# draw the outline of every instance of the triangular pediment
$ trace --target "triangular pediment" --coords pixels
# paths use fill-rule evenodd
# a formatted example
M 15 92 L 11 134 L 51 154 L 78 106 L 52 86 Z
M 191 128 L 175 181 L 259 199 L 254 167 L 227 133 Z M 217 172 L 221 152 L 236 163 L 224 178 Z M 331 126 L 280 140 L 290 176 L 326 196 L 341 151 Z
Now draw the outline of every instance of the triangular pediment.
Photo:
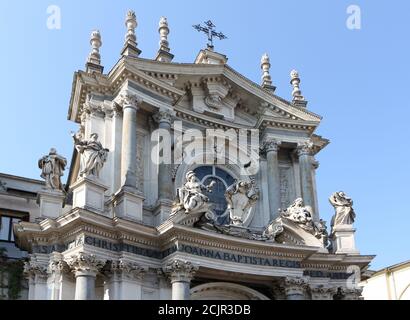
M 266 90 L 237 72 L 226 64 L 176 63 L 170 63 L 132 57 L 122 57 L 107 75 L 91 74 L 81 71 L 76 73 L 74 80 L 69 113 L 69 119 L 78 121 L 78 115 L 90 92 L 93 92 L 107 96 L 114 96 L 127 81 L 138 87 L 137 89 L 168 105 L 176 107 L 184 107 L 183 103 L 191 99 L 191 106 L 195 112 L 204 114 L 234 124 L 236 112 L 242 120 L 237 123 L 243 125 L 244 121 L 251 127 L 265 127 L 274 126 L 286 128 L 313 131 L 320 124 L 321 117 L 303 108 L 298 107 Z M 193 104 L 192 99 L 197 99 Z

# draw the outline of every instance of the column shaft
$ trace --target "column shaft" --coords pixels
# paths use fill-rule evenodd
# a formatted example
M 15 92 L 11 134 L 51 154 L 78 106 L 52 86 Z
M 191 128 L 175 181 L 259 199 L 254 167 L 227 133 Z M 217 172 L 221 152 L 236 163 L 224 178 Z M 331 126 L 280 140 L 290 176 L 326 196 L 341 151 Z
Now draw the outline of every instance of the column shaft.
M 190 283 L 185 281 L 173 281 L 172 284 L 172 300 L 190 300 Z
M 278 154 L 280 143 L 281 142 L 272 139 L 264 141 L 264 147 L 266 152 L 267 164 L 268 195 L 270 212 L 270 219 L 271 221 L 278 217 L 279 213 L 278 211 L 281 207 L 280 181 Z
M 158 196 L 159 200 L 173 200 L 173 190 L 172 171 L 172 167 L 171 163 L 160 163 L 158 170 Z M 171 126 L 170 122 L 166 121 L 160 121 L 159 128 L 165 130 L 171 135 Z M 168 152 L 165 148 L 162 152 Z
M 314 188 L 312 171 L 313 169 L 311 156 L 307 154 L 301 154 L 299 157 L 300 172 L 301 176 L 301 181 L 302 197 L 306 206 L 311 208 L 313 216 L 314 221 L 318 221 L 317 212 L 315 206 L 315 201 Z
M 96 295 L 95 294 L 95 275 L 78 273 L 80 274 L 76 274 L 76 283 L 75 296 L 75 300 L 95 300 Z
M 122 185 L 127 187 L 136 188 L 137 184 L 137 176 L 136 172 L 137 168 L 136 164 L 137 154 L 137 107 L 132 105 L 124 105 L 123 110 L 122 152 L 121 171 L 122 181 Z

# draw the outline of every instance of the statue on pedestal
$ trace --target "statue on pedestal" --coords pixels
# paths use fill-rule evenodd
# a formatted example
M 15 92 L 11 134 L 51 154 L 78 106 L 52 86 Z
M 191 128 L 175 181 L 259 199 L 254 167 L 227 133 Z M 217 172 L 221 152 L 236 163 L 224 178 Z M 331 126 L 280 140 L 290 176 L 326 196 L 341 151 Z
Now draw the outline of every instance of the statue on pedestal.
M 49 154 L 42 157 L 38 162 L 39 167 L 42 171 L 40 176 L 45 180 L 46 189 L 53 190 L 63 190 L 63 186 L 61 182 L 61 177 L 64 173 L 65 167 L 67 164 L 67 160 L 62 156 L 58 155 L 55 148 L 51 148 Z
M 172 212 L 172 216 L 182 210 L 187 214 L 195 212 L 209 212 L 209 204 L 208 206 L 209 198 L 202 192 L 212 192 L 212 188 L 216 181 L 212 181 L 208 186 L 203 185 L 197 177 L 193 171 L 189 171 L 186 175 L 186 181 L 183 187 L 177 189 L 177 195 L 173 207 Z
M 231 223 L 234 225 L 241 226 L 247 221 L 250 214 L 253 206 L 259 198 L 258 194 L 255 192 L 250 182 L 242 181 L 238 181 L 226 189 L 225 195 L 228 205 L 228 211 L 229 209 Z
M 103 166 L 107 158 L 109 150 L 105 148 L 103 148 L 102 144 L 98 140 L 98 134 L 94 133 L 90 136 L 91 140 L 85 140 L 81 141 L 80 139 L 76 134 L 72 134 L 76 150 L 80 153 L 80 168 L 79 177 L 83 177 L 92 176 L 99 177 L 99 173 Z
M 353 209 L 353 202 L 351 198 L 347 196 L 344 192 L 336 192 L 328 199 L 335 210 L 335 214 L 331 220 L 331 224 L 332 228 L 339 225 L 351 225 L 354 223 L 356 215 Z

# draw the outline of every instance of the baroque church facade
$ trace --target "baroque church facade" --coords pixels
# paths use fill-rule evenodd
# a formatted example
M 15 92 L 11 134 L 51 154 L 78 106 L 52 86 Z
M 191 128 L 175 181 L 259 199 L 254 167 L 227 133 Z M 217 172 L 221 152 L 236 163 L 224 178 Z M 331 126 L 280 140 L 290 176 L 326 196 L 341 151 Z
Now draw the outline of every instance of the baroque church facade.
M 78 124 L 78 132 L 72 134 L 74 147 L 70 168 L 66 168 L 67 160 L 53 149 L 39 161 L 43 183 L 30 181 L 37 199 L 31 203 L 33 213 L 12 225 L 16 246 L 27 254 L 24 273 L 28 280 L 28 300 L 96 299 L 116 300 L 129 299 L 251 299 L 266 300 L 301 299 L 360 299 L 361 291 L 357 284 L 374 256 L 360 254 L 355 245 L 353 224 L 355 217 L 352 200 L 343 192 L 336 192 L 329 199 L 336 212 L 329 227 L 319 216 L 315 174 L 318 164 L 314 157 L 330 142 L 315 133 L 322 118 L 310 111 L 300 89 L 300 79 L 297 71 L 291 71 L 292 102 L 276 96 L 269 71 L 269 57 L 265 54 L 261 59 L 262 83 L 256 84 L 228 66 L 226 56 L 215 51 L 211 43 L 200 52 L 193 63 L 174 63 L 167 37 L 169 30 L 166 18 L 161 18 L 159 25 L 160 47 L 154 60 L 141 58 L 136 35 L 137 20 L 134 11 L 126 14 L 126 37 L 120 60 L 105 74 L 99 50 L 102 44 L 100 32 L 91 33 L 91 51 L 84 70 L 74 73 L 68 119 Z M 1 208 L 15 202 L 5 186 L 0 192 Z M 60 182 L 65 169 L 69 172 L 66 186 Z M 16 178 L 4 177 L 10 186 Z

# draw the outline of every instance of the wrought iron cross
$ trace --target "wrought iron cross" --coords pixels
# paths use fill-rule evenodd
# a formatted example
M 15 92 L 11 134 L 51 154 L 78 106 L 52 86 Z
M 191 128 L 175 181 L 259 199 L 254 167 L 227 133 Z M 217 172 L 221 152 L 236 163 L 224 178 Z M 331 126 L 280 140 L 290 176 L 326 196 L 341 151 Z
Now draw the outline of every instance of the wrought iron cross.
M 213 22 L 209 20 L 205 22 L 206 27 L 200 25 L 200 24 L 192 26 L 199 32 L 204 32 L 208 37 L 208 42 L 207 47 L 212 50 L 213 50 L 214 46 L 213 45 L 213 37 L 217 37 L 221 40 L 226 39 L 228 38 L 221 32 L 217 32 L 213 30 L 216 26 L 212 23 Z

